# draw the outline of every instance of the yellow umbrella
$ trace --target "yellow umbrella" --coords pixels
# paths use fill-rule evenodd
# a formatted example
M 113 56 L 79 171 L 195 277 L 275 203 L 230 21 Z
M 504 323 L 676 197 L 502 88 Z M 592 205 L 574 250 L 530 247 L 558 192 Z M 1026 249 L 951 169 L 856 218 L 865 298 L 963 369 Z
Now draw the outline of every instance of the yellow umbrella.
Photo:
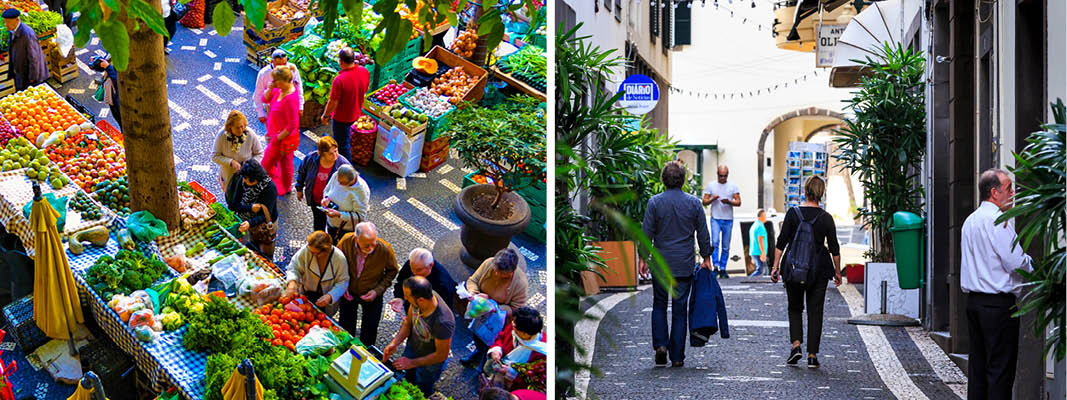
M 56 224 L 59 215 L 46 200 L 41 197 L 39 184 L 34 182 L 34 201 L 30 217 L 30 224 L 35 234 L 34 318 L 38 327 L 50 338 L 73 340 L 72 335 L 79 324 L 83 324 L 84 320 L 74 279 Z
M 222 389 L 223 400 L 263 400 L 264 389 L 255 373 L 251 363 L 248 359 L 245 359 L 235 370 Z M 255 395 L 252 395 L 248 390 L 252 383 L 254 378 Z
M 76 391 L 66 400 L 107 400 L 104 395 L 102 385 L 101 387 L 99 379 L 94 373 L 90 371 L 83 378 L 77 386 Z

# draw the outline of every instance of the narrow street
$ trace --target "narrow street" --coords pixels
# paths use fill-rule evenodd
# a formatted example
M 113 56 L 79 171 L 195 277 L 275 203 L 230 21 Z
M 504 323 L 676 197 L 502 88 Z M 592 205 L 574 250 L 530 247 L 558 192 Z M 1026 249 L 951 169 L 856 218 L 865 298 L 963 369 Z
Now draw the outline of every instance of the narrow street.
M 195 180 L 221 199 L 224 194 L 217 179 L 219 168 L 211 160 L 215 137 L 222 128 L 228 113 L 234 109 L 242 111 L 249 118 L 249 127 L 262 136 L 266 128 L 257 121 L 252 99 L 257 71 L 245 59 L 246 48 L 242 42 L 242 23 L 239 19 L 228 37 L 219 36 L 210 25 L 201 30 L 179 26 L 167 58 L 168 72 L 167 76 L 175 163 L 178 180 Z M 357 170 L 370 187 L 371 199 L 370 220 L 378 226 L 380 237 L 392 245 L 399 263 L 403 264 L 411 250 L 417 247 L 431 248 L 446 235 L 458 233 L 462 224 L 453 211 L 455 196 L 461 189 L 465 175 L 471 172 L 453 155 L 445 164 L 428 173 L 417 173 L 407 178 L 400 178 L 373 162 L 364 167 L 356 165 Z M 292 195 L 277 200 L 280 217 L 275 263 L 284 270 L 290 259 L 304 244 L 312 223 L 310 208 Z M 455 398 L 474 398 L 477 394 L 476 371 L 462 366 L 458 360 L 474 351 L 472 336 L 464 321 L 458 321 L 452 345 L 452 354 L 436 390 Z M 107 105 L 91 98 L 96 87 L 92 80 L 100 75 L 88 68 L 93 56 L 105 54 L 97 38 L 93 37 L 85 49 L 76 49 L 80 76 L 56 89 L 62 96 L 70 95 L 100 118 L 115 124 Z M 529 304 L 547 315 L 546 288 L 546 245 L 521 235 L 512 240 L 524 258 L 529 282 Z M 44 370 L 37 370 L 19 360 L 21 366 L 12 378 L 19 393 L 32 393 L 39 399 L 66 399 L 73 391 L 73 386 L 54 384 Z M 382 349 L 399 329 L 402 317 L 386 306 L 379 330 L 377 345 Z M 297 169 L 305 154 L 315 151 L 318 137 L 329 132 L 327 126 L 304 131 L 295 161 Z M 6 350 L 4 360 L 25 358 L 9 335 L 0 347 Z M 385 295 L 386 303 L 394 297 L 390 289 Z
M 634 399 L 651 398 L 674 399 L 796 399 L 966 399 L 966 378 L 960 371 L 919 327 L 881 327 L 849 325 L 846 320 L 863 312 L 862 285 L 844 284 L 836 289 L 831 282 L 827 291 L 822 339 L 819 353 L 820 369 L 809 369 L 803 360 L 793 367 L 785 364 L 790 349 L 785 291 L 781 283 L 772 284 L 768 278 L 748 278 L 741 275 L 743 271 L 730 269 L 731 278 L 720 280 L 728 312 L 730 338 L 724 339 L 716 333 L 705 348 L 687 347 L 684 368 L 654 368 L 650 329 L 652 305 L 651 284 L 640 286 L 636 292 L 604 293 L 588 298 L 582 306 L 587 315 L 607 315 L 598 323 L 588 323 L 577 334 L 595 337 L 595 350 L 591 357 L 593 367 L 601 372 L 587 381 L 587 399 Z M 584 385 L 579 377 L 579 390 Z

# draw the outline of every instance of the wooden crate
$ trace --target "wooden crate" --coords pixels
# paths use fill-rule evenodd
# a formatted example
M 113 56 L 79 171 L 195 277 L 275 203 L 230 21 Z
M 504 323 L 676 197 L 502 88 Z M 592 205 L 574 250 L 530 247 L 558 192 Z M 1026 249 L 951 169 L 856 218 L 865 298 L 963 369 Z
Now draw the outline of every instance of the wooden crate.
M 477 82 L 466 94 L 463 98 L 464 101 L 474 103 L 478 101 L 483 97 L 487 81 L 487 72 L 483 69 L 467 60 L 439 46 L 435 46 L 425 57 L 435 59 L 439 64 L 439 69 L 442 68 L 462 67 L 465 72 L 470 75 L 479 78 Z
M 71 63 L 58 68 L 49 68 L 51 80 L 52 79 L 61 84 L 74 80 L 79 76 L 78 69 L 76 63 Z
M 502 71 L 496 66 L 490 68 L 495 73 L 496 77 L 502 80 L 512 86 L 518 89 L 522 92 L 543 102 L 546 101 L 546 94 L 532 87 L 516 77 Z

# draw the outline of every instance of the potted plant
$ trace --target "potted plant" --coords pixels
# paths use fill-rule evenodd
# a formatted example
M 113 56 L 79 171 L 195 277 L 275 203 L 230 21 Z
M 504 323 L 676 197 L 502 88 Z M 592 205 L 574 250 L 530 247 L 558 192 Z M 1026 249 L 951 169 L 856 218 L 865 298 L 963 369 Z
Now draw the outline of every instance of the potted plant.
M 901 210 L 923 216 L 924 191 L 918 178 L 926 148 L 924 81 L 924 59 L 921 53 L 912 49 L 886 43 L 882 49 L 882 54 L 874 59 L 869 57 L 864 61 L 856 60 L 868 72 L 861 81 L 861 87 L 848 102 L 855 115 L 834 139 L 837 150 L 833 155 L 842 170 L 854 172 L 858 176 L 870 206 L 857 209 L 865 227 L 871 231 L 874 243 L 867 255 L 871 261 L 865 268 L 868 275 L 884 269 L 888 273 L 896 272 L 893 239 L 888 230 L 893 220 L 893 214 Z M 899 285 L 890 285 L 892 289 L 899 289 Z
M 1065 318 L 1065 269 L 1067 265 L 1067 246 L 1063 239 L 1067 234 L 1067 194 L 1063 189 L 1067 179 L 1067 162 L 1064 157 L 1067 141 L 1067 108 L 1060 98 L 1051 106 L 1055 123 L 1042 126 L 1043 130 L 1032 133 L 1026 140 L 1028 143 L 1021 153 L 1015 154 L 1016 166 L 1011 169 L 1017 180 L 1018 191 L 1015 197 L 1015 206 L 1000 216 L 996 223 L 1001 223 L 1016 217 L 1022 217 L 1017 242 L 1033 256 L 1032 272 L 1018 271 L 1025 278 L 1028 289 L 1020 300 L 1015 317 L 1030 313 L 1034 314 L 1033 331 L 1036 337 L 1045 336 L 1044 355 L 1053 356 L 1059 363 L 1067 354 L 1067 335 L 1064 331 Z
M 530 207 L 525 200 L 514 192 L 531 185 L 544 183 L 546 176 L 546 119 L 544 111 L 537 100 L 524 96 L 516 96 L 501 104 L 488 108 L 471 106 L 456 110 L 451 117 L 451 147 L 455 149 L 466 166 L 473 169 L 486 178 L 486 183 L 466 187 L 456 197 L 454 208 L 463 225 L 460 236 L 463 247 L 461 257 L 466 265 L 474 269 L 483 261 L 509 245 L 512 237 L 525 229 L 530 220 Z

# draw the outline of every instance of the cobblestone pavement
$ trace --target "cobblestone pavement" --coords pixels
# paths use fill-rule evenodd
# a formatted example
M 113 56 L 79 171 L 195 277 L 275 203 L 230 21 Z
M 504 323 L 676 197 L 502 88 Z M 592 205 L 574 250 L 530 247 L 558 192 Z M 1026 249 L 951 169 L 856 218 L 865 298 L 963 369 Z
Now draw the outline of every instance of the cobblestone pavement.
M 219 36 L 210 26 L 200 31 L 179 26 L 167 60 L 168 92 L 177 178 L 197 181 L 221 199 L 223 192 L 217 180 L 218 168 L 211 160 L 215 135 L 222 129 L 227 113 L 236 108 L 250 118 L 250 127 L 262 136 L 266 128 L 256 120 L 252 98 L 257 70 L 245 61 L 246 48 L 242 43 L 242 21 L 238 19 L 237 25 L 227 37 Z M 461 225 L 453 210 L 454 197 L 462 185 L 464 175 L 471 171 L 453 156 L 445 164 L 430 172 L 401 179 L 374 163 L 357 169 L 370 186 L 372 207 L 369 219 L 379 226 L 380 236 L 391 243 L 401 263 L 414 247 L 433 248 L 434 243 L 446 234 L 458 230 Z M 283 269 L 311 231 L 311 209 L 291 195 L 278 200 L 280 223 L 276 261 Z M 436 389 L 457 399 L 475 397 L 475 372 L 462 367 L 456 360 L 471 353 L 474 347 L 470 333 L 461 321 L 453 341 L 453 357 Z M 76 50 L 80 77 L 57 88 L 61 95 L 70 95 L 97 114 L 115 124 L 106 104 L 91 99 L 95 88 L 92 79 L 100 75 L 87 68 L 93 56 L 105 53 L 95 36 L 86 48 Z M 530 286 L 529 304 L 545 313 L 547 308 L 545 294 L 546 244 L 518 235 L 513 241 L 525 258 Z M 399 328 L 401 318 L 387 307 L 379 330 L 378 345 L 382 348 Z M 315 139 L 330 132 L 326 126 L 304 131 L 295 162 L 298 167 L 305 154 L 315 151 Z M 394 297 L 390 289 L 385 296 L 385 302 Z
M 863 299 L 855 286 L 846 284 L 837 289 L 830 283 L 825 302 L 825 314 L 818 369 L 809 369 L 803 360 L 796 366 L 787 366 L 785 361 L 790 349 L 785 291 L 781 284 L 771 284 L 768 278 L 743 278 L 738 270 L 731 279 L 721 280 L 729 321 L 730 338 L 724 340 L 717 333 L 704 348 L 687 347 L 684 368 L 654 368 L 650 327 L 652 292 L 650 285 L 641 286 L 637 292 L 606 293 L 587 298 L 583 306 L 589 314 L 606 314 L 595 330 L 595 351 L 591 358 L 593 366 L 602 373 L 588 379 L 588 399 L 884 399 L 956 399 L 965 397 L 965 378 L 920 328 L 878 327 L 849 325 L 846 320 L 862 311 Z M 579 378 L 579 390 L 584 385 Z

